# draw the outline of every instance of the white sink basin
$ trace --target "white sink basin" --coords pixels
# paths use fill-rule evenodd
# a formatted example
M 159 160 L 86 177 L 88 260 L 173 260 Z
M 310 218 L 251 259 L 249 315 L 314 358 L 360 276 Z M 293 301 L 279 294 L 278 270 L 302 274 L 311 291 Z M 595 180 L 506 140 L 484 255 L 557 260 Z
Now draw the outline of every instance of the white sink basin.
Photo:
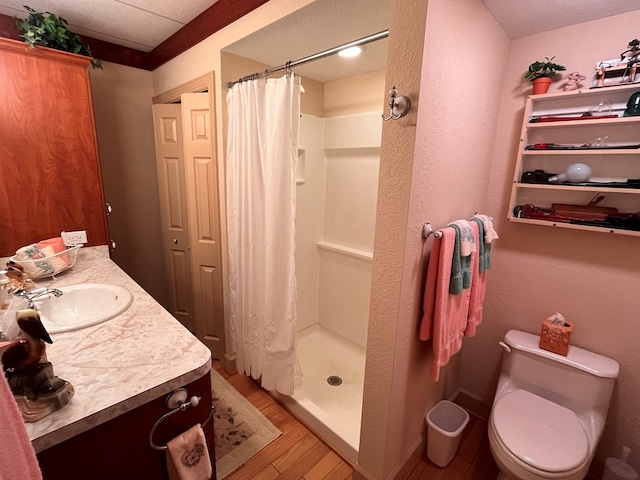
M 131 305 L 133 298 L 131 293 L 123 287 L 106 284 L 95 284 L 87 283 L 58 288 L 64 293 L 59 297 L 49 296 L 34 300 L 35 309 L 39 312 L 42 322 L 48 333 L 52 334 L 76 330 L 99 324 L 115 317 L 123 312 Z

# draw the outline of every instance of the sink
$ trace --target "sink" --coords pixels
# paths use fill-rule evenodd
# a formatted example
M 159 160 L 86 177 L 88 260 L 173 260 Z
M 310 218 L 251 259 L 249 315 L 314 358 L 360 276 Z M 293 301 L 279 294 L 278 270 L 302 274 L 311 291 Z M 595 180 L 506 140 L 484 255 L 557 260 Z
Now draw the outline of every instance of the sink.
M 92 283 L 87 283 L 57 288 L 64 293 L 60 297 L 48 296 L 34 300 L 35 309 L 39 312 L 43 324 L 49 334 L 72 331 L 96 325 L 111 319 L 122 313 L 131 305 L 133 298 L 132 294 L 126 289 L 116 285 Z

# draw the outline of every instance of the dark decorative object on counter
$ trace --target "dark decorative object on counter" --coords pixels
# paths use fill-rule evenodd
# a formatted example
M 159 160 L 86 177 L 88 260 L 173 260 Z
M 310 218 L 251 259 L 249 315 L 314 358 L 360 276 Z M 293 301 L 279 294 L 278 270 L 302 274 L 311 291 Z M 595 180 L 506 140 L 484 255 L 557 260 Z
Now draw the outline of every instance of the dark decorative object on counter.
M 74 387 L 67 381 L 55 376 L 51 362 L 47 361 L 45 343 L 53 343 L 40 318 L 39 313 L 34 309 L 17 310 L 16 319 L 22 335 L 13 341 L 7 342 L 8 346 L 2 355 L 3 370 L 19 408 L 21 414 L 25 422 L 34 422 L 65 406 L 71 399 L 75 392 Z

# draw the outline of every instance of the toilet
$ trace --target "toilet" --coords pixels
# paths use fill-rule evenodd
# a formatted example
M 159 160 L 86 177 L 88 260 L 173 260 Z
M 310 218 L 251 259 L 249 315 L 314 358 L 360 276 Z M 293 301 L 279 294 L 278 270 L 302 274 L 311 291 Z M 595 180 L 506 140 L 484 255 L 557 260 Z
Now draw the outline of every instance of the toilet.
M 501 371 L 488 425 L 488 435 L 492 454 L 501 472 L 499 479 L 524 480 L 558 479 L 567 480 L 584 480 L 603 431 L 615 381 L 619 372 L 619 365 L 615 360 L 571 345 L 566 357 L 539 348 L 539 336 L 515 330 L 509 330 L 500 344 L 504 349 Z

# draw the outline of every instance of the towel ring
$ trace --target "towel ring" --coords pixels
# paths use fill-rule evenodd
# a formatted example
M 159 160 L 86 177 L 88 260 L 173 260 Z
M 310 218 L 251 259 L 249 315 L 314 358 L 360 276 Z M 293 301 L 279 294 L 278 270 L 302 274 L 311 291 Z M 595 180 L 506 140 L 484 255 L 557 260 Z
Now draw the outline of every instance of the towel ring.
M 149 440 L 150 446 L 156 450 L 165 450 L 169 447 L 165 446 L 167 445 L 161 446 L 156 445 L 153 441 L 153 436 L 157 427 L 167 418 L 178 412 L 184 411 L 191 406 L 195 407 L 200 403 L 201 397 L 197 396 L 193 396 L 187 401 L 182 401 L 172 410 L 164 414 L 156 421 L 149 434 Z M 186 390 L 182 389 L 178 389 L 167 397 L 167 405 L 176 404 L 172 397 L 176 396 L 180 398 L 186 398 Z M 213 418 L 214 407 L 212 404 L 209 414 L 205 420 L 201 425 L 203 427 Z

